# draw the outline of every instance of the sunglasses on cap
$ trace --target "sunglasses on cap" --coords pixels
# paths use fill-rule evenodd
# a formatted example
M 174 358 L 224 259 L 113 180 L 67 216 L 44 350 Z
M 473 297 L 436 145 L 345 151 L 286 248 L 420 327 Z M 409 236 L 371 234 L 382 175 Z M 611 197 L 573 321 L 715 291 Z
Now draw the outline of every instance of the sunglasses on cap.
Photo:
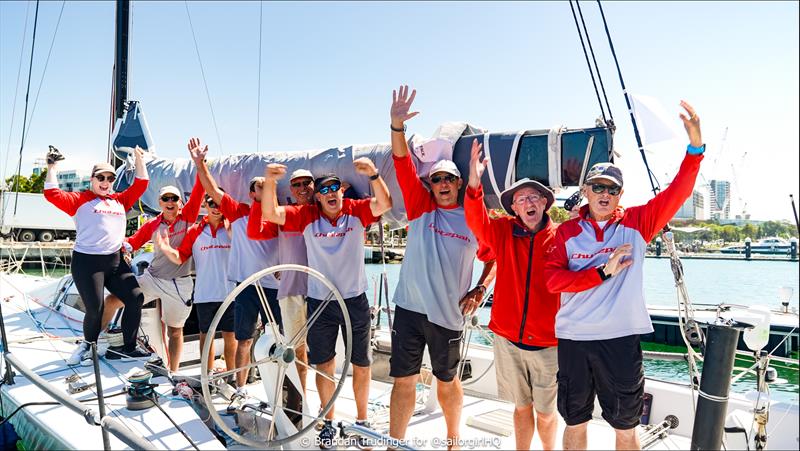
M 175 195 L 165 195 L 160 198 L 162 202 L 177 202 L 179 201 L 179 197 Z
M 449 183 L 454 183 L 458 178 L 457 176 L 450 174 L 448 174 L 443 176 L 437 175 L 432 176 L 430 179 L 432 183 L 437 184 L 443 181 L 445 181 Z
M 612 186 L 600 184 L 591 184 L 591 188 L 592 192 L 596 194 L 600 194 L 607 191 L 609 195 L 616 196 L 621 192 L 621 187 L 616 185 L 610 185 Z
M 306 187 L 310 186 L 310 185 L 312 182 L 312 180 L 307 180 L 303 181 L 300 181 L 291 183 L 291 186 L 295 188 Z
M 213 200 L 209 198 L 206 198 L 205 200 L 208 208 L 213 209 L 215 209 L 219 207 L 217 203 Z
M 102 174 L 97 174 L 99 175 L 95 175 L 95 177 L 99 182 L 103 182 L 107 180 L 113 183 L 116 179 L 116 175 L 110 175 L 106 176 Z
M 341 184 L 339 183 L 332 183 L 332 184 L 321 187 L 318 192 L 321 194 L 325 195 L 332 192 L 337 192 L 341 188 Z

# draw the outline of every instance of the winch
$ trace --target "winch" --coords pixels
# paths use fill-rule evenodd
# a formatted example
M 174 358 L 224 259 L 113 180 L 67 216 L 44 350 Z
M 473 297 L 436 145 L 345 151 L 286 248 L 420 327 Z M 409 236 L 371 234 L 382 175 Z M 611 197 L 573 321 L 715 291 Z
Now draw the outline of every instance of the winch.
M 154 406 L 157 395 L 153 389 L 159 385 L 150 383 L 153 373 L 144 369 L 133 374 L 128 377 L 128 385 L 126 389 L 127 394 L 126 399 L 127 408 L 130 410 L 143 410 Z

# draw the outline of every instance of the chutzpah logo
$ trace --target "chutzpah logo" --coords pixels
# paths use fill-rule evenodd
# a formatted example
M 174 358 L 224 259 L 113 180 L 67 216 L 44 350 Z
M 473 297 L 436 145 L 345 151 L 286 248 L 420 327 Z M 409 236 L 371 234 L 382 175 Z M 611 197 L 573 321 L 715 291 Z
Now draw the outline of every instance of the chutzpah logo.
M 570 259 L 591 259 L 597 255 L 602 254 L 608 254 L 612 252 L 617 248 L 613 247 L 607 247 L 601 249 L 594 254 L 580 253 L 574 253 L 570 255 Z
M 353 231 L 352 227 L 349 227 L 343 231 L 337 232 L 329 232 L 325 233 L 319 232 L 314 233 L 314 237 L 317 238 L 343 237 L 349 232 Z
M 213 245 L 201 246 L 200 248 L 200 252 L 213 249 L 230 249 L 230 244 L 211 244 Z
M 435 233 L 443 237 L 450 238 L 455 238 L 460 239 L 467 242 L 471 242 L 470 238 L 464 235 L 461 235 L 454 232 L 449 232 L 442 230 L 438 228 L 431 222 L 427 227 Z

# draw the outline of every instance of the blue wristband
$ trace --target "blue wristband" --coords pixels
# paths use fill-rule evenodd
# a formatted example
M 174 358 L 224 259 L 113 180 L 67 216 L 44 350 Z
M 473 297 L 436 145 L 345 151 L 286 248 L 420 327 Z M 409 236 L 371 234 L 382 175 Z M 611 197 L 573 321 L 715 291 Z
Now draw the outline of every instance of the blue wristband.
M 688 145 L 687 146 L 687 153 L 694 155 L 699 155 L 704 153 L 706 145 L 704 144 L 699 147 L 695 147 L 690 144 Z

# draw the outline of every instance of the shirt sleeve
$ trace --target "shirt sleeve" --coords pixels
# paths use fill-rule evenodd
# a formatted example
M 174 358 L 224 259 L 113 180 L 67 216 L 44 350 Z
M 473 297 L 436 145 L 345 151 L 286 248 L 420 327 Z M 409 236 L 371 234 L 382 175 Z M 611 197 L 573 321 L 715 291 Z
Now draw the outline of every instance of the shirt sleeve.
M 248 215 L 250 210 L 249 206 L 236 201 L 226 193 L 223 196 L 219 206 L 220 210 L 225 218 L 231 223 L 240 218 Z
M 196 222 L 204 195 L 204 190 L 198 176 L 196 178 L 194 185 L 189 197 L 181 210 L 181 214 L 183 218 L 187 223 L 192 224 Z
M 44 194 L 45 199 L 59 209 L 71 216 L 75 215 L 79 207 L 91 197 L 91 191 L 85 191 L 84 193 L 72 192 L 66 192 L 58 188 L 58 185 L 54 183 L 52 187 L 47 184 L 45 185 Z
M 144 224 L 132 235 L 126 239 L 133 249 L 133 250 L 137 250 L 150 240 L 160 224 L 162 219 L 161 215 L 158 216 L 148 221 Z
M 687 153 L 675 177 L 669 186 L 644 205 L 626 209 L 625 216 L 622 221 L 625 225 L 629 225 L 639 230 L 645 242 L 649 242 L 669 221 L 677 212 L 688 197 L 692 194 L 703 156 L 702 154 L 695 155 Z
M 180 245 L 177 250 L 183 263 L 192 256 L 192 248 L 195 241 L 202 231 L 206 224 L 205 221 L 192 225 L 187 231 Z
M 348 206 L 350 214 L 358 218 L 365 228 L 371 224 L 378 221 L 380 217 L 375 217 L 372 213 L 370 205 L 371 203 L 371 199 L 361 199 L 355 200 L 349 199 L 345 199 L 344 202 Z
M 398 183 L 403 196 L 404 204 L 408 220 L 410 221 L 435 208 L 435 203 L 430 193 L 423 184 L 418 175 L 410 153 L 404 157 L 393 156 L 393 160 Z
M 254 201 L 248 217 L 247 230 L 247 235 L 250 239 L 257 240 L 266 240 L 276 238 L 278 235 L 278 225 L 262 219 L 261 202 Z
M 467 225 L 479 241 L 485 243 L 489 246 L 497 246 L 495 229 L 493 226 L 493 220 L 488 216 L 488 212 L 484 204 L 484 196 L 482 187 L 475 189 L 468 186 L 464 198 L 464 208 Z
M 547 290 L 552 293 L 558 294 L 564 292 L 579 292 L 587 290 L 601 284 L 603 282 L 596 268 L 592 267 L 579 271 L 573 271 L 569 269 L 569 261 L 566 249 L 566 240 L 567 234 L 565 230 L 569 229 L 571 224 L 568 222 L 559 227 L 553 243 L 550 248 L 546 250 L 545 257 L 545 264 L 544 273 Z
M 123 206 L 126 211 L 130 210 L 138 199 L 140 198 L 147 188 L 150 180 L 146 178 L 140 178 L 136 177 L 132 185 L 118 195 L 117 199 Z
M 285 231 L 302 232 L 305 228 L 319 217 L 319 212 L 318 207 L 314 204 L 306 204 L 308 205 L 290 206 L 285 206 L 285 222 L 282 227 Z M 348 202 L 346 198 L 344 202 Z
M 478 240 L 479 245 L 476 256 L 480 261 L 484 262 L 488 262 L 496 259 L 496 255 L 493 249 L 482 241 Z

